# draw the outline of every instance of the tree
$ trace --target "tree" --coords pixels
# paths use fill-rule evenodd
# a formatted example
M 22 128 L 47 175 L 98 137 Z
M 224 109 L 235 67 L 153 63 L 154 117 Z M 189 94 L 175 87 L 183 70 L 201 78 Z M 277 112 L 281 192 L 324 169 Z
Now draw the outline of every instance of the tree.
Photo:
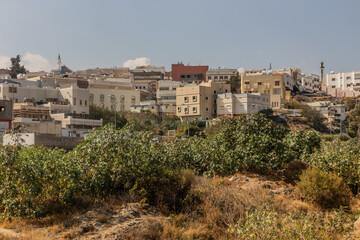
M 346 127 L 346 130 L 347 132 L 350 137 L 357 137 L 358 135 L 359 126 L 360 122 L 360 104 L 357 104 L 352 110 L 351 109 L 347 115 L 346 122 L 347 129 Z
M 16 57 L 9 59 L 11 60 L 10 75 L 12 79 L 17 79 L 17 75 L 20 74 L 24 74 L 26 73 L 26 69 L 25 69 L 24 65 L 20 65 L 21 60 L 21 56 L 19 55 L 16 56 Z
M 226 81 L 226 83 L 231 85 L 231 92 L 236 93 L 238 93 L 240 89 L 241 84 L 241 80 L 239 76 L 240 75 L 235 75 L 237 76 L 231 76 L 230 80 Z

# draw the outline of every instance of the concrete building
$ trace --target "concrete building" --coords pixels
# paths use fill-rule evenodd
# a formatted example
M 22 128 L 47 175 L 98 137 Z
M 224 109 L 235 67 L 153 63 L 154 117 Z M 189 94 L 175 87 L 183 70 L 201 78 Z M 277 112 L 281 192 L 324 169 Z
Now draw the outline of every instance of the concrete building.
M 333 71 L 328 74 L 326 74 L 326 76 L 323 81 L 322 90 L 328 94 L 329 95 L 336 97 L 356 97 L 360 95 L 360 71 L 346 72 L 335 73 Z
M 315 74 L 301 74 L 300 76 L 299 74 L 297 81 L 297 85 L 300 91 L 316 92 L 320 90 L 320 76 Z
M 181 82 L 179 82 L 168 80 L 161 80 L 156 83 L 158 84 L 157 89 L 156 95 L 157 103 L 159 107 L 159 115 L 162 116 L 172 114 L 176 114 L 176 89 L 182 86 Z
M 136 105 L 140 105 L 140 91 L 136 90 L 113 88 L 105 88 L 97 86 L 93 86 L 95 87 L 90 87 L 90 95 L 89 100 L 90 104 L 94 104 L 101 107 L 108 108 L 109 110 L 124 111 L 130 111 L 130 107 Z
M 206 72 L 207 81 L 209 81 L 211 80 L 215 82 L 225 82 L 229 80 L 233 76 L 237 76 L 238 74 L 238 73 L 237 69 L 229 69 L 225 67 L 221 67 L 223 68 L 211 69 Z
M 138 113 L 142 111 L 149 111 L 156 115 L 160 114 L 159 113 L 159 107 L 155 100 L 151 100 L 147 101 L 143 101 L 138 105 L 131 106 L 130 110 L 132 111 L 130 112 L 136 112 Z
M 346 106 L 344 105 L 334 104 L 329 101 L 320 101 L 316 102 L 306 102 L 304 103 L 315 109 L 319 111 L 320 111 L 320 113 L 324 115 L 324 117 L 328 119 L 328 121 L 334 121 L 332 120 L 339 121 L 343 122 L 346 118 Z
M 209 81 L 211 82 L 204 82 L 198 85 L 191 85 L 180 87 L 176 89 L 176 115 L 182 120 L 187 119 L 210 120 L 217 116 L 217 109 L 216 104 L 217 94 L 230 93 L 231 91 L 229 84 Z
M 218 94 L 217 101 L 217 116 L 229 115 L 234 116 L 241 114 L 254 114 L 262 110 L 270 108 L 270 95 L 262 93 L 242 94 L 238 94 L 227 93 L 223 94 Z
M 185 65 L 181 63 L 177 63 L 179 64 L 172 64 L 172 69 L 171 76 L 173 81 L 179 81 L 183 83 L 194 83 L 198 84 L 204 81 L 206 81 L 206 73 L 208 70 L 208 66 L 195 66 Z
M 287 89 L 286 84 L 286 79 L 288 79 L 288 75 L 285 73 L 274 73 L 270 70 L 256 70 L 254 71 L 245 71 L 243 76 L 241 78 L 241 93 L 264 93 L 270 95 L 270 107 L 276 109 L 280 108 L 283 103 L 291 98 L 291 90 Z

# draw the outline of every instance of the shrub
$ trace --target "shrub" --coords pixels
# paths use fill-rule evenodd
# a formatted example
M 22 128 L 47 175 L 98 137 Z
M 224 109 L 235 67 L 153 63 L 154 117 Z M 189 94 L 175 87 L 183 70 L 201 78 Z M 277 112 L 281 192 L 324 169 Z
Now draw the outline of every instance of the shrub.
M 283 173 L 286 182 L 293 184 L 300 179 L 299 178 L 299 177 L 303 171 L 303 170 L 307 169 L 308 165 L 308 164 L 298 160 L 294 160 L 289 163 L 284 170 L 284 173 Z
M 350 190 L 342 178 L 333 173 L 327 173 L 318 169 L 314 167 L 311 167 L 306 170 L 300 175 L 300 180 L 297 184 L 297 188 L 298 188 L 302 196 L 307 200 L 318 205 L 323 208 L 337 208 L 341 206 L 349 207 L 350 201 L 352 195 Z

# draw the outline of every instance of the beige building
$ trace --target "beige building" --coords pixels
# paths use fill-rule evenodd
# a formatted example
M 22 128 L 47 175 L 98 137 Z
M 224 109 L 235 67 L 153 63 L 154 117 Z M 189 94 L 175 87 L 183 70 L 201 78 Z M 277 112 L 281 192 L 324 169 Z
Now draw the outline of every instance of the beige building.
M 90 88 L 90 96 L 89 100 L 90 104 L 94 104 L 111 110 L 122 111 L 130 111 L 130 107 L 136 105 L 140 105 L 140 91 L 138 90 L 123 89 L 111 88 L 103 88 L 94 86 Z
M 270 108 L 270 95 L 262 93 L 242 94 L 238 94 L 227 93 L 223 94 L 219 94 L 217 98 L 217 116 L 229 115 L 234 116 L 241 114 L 254 114 L 262 110 Z
M 286 88 L 286 81 L 283 73 L 273 73 L 268 71 L 262 70 L 256 71 L 245 71 L 245 72 L 241 79 L 241 93 L 264 93 L 270 95 L 270 107 L 276 109 L 280 108 L 283 103 L 291 98 L 291 91 Z
M 188 119 L 208 120 L 212 119 L 217 116 L 217 111 L 216 104 L 217 94 L 230 93 L 231 91 L 229 84 L 221 83 L 211 81 L 209 82 L 204 82 L 198 85 L 189 85 L 182 87 L 176 88 L 176 114 L 181 120 Z

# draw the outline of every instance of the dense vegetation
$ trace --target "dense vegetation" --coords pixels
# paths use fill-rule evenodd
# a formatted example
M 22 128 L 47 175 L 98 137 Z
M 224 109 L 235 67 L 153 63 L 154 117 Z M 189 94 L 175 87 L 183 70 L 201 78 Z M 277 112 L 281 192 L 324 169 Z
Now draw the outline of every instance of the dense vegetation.
M 360 145 L 352 139 L 344 141 L 337 139 L 330 142 L 322 141 L 319 134 L 313 130 L 293 132 L 269 119 L 265 114 L 245 115 L 232 119 L 224 119 L 215 126 L 215 131 L 210 131 L 200 137 L 193 137 L 187 140 L 176 139 L 157 143 L 152 142 L 153 131 L 141 131 L 136 124 L 142 124 L 143 119 L 138 119 L 139 123 L 128 121 L 123 128 L 109 124 L 92 132 L 85 141 L 73 150 L 68 152 L 58 149 L 52 149 L 41 147 L 25 147 L 20 144 L 0 148 L 0 210 L 6 218 L 14 216 L 41 217 L 51 212 L 70 207 L 75 204 L 79 196 L 90 196 L 96 198 L 127 193 L 139 201 L 146 202 L 163 210 L 161 211 L 180 213 L 188 201 L 191 188 L 191 175 L 185 169 L 202 176 L 224 176 L 246 171 L 261 173 L 274 173 L 285 168 L 291 161 L 298 160 L 316 167 L 324 173 L 324 180 L 330 174 L 339 176 L 342 180 L 332 177 L 336 183 L 345 182 L 351 189 L 353 193 L 358 193 L 360 177 Z M 235 222 L 230 231 L 240 236 L 256 226 L 248 226 L 243 222 Z M 248 211 L 250 220 L 265 214 L 260 208 L 258 212 Z M 285 231 L 297 232 L 296 228 Z

